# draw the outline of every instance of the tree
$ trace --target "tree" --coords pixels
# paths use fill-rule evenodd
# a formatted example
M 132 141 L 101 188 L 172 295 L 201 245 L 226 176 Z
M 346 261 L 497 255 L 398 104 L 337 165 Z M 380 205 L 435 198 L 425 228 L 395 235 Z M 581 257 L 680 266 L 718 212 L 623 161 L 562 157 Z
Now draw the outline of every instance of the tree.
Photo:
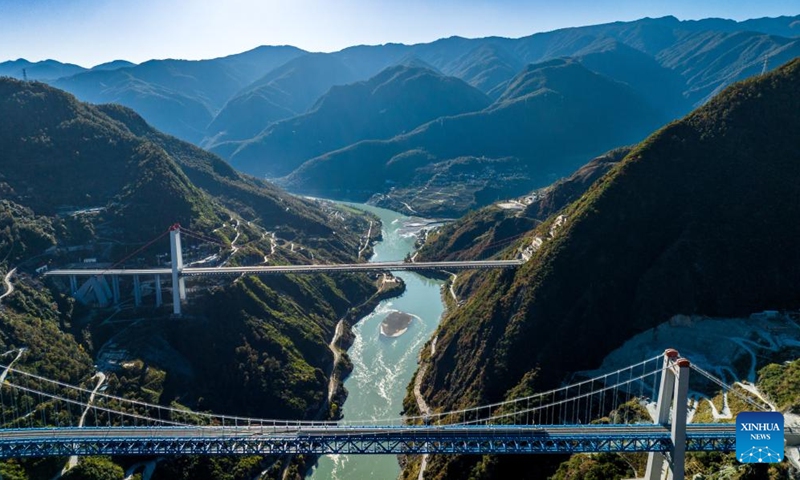
M 65 480 L 122 480 L 124 477 L 124 472 L 122 468 L 114 463 L 107 457 L 88 457 L 80 461 L 77 466 L 69 470 L 66 474 L 61 477 Z

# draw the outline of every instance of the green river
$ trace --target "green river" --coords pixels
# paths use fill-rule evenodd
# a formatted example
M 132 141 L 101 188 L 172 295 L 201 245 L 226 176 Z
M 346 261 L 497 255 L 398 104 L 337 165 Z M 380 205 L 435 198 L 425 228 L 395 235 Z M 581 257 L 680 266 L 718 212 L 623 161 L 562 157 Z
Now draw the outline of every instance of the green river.
M 403 296 L 382 301 L 373 313 L 363 318 L 354 326 L 355 340 L 348 353 L 355 368 L 344 384 L 349 393 L 343 408 L 344 420 L 362 420 L 367 424 L 372 419 L 379 419 L 399 417 L 407 387 L 416 369 L 419 351 L 436 329 L 444 309 L 440 295 L 441 281 L 431 280 L 410 272 L 397 272 L 407 285 Z M 400 469 L 395 455 L 329 455 L 321 458 L 309 475 L 312 480 L 337 479 L 343 480 L 392 479 L 399 477 Z M 372 261 L 401 260 L 414 249 L 415 234 L 424 220 L 405 216 L 393 211 L 361 204 L 347 204 L 378 215 L 383 225 L 383 241 L 375 245 Z M 393 311 L 405 312 L 415 317 L 406 333 L 396 338 L 389 339 L 380 335 L 380 325 L 383 319 Z

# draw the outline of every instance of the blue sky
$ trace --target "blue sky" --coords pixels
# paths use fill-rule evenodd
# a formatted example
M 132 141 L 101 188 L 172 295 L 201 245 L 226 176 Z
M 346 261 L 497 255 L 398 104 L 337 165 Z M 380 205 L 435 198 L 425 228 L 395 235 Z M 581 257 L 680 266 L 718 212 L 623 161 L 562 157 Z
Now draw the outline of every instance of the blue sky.
M 0 0 L 0 61 L 23 58 L 34 61 L 52 58 L 89 67 L 115 58 L 139 62 L 153 58 L 211 58 L 245 51 L 260 45 L 291 44 L 311 51 L 335 51 L 351 45 L 394 42 L 417 43 L 455 35 L 467 37 L 499 36 L 518 37 L 565 27 L 670 15 L 683 19 L 714 17 L 741 19 L 800 14 L 800 0 L 494 0 L 80 0 Z

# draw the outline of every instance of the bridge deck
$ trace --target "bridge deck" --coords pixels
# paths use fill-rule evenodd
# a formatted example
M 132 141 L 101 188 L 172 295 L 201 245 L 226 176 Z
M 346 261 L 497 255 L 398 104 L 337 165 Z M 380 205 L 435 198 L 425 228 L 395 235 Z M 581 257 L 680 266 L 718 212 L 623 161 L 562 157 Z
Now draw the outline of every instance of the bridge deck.
M 671 446 L 669 427 L 658 425 L 573 425 L 568 426 L 445 426 L 363 427 L 275 427 L 253 426 L 231 427 L 160 427 L 64 428 L 6 430 L 0 433 L 0 458 L 81 455 L 142 455 L 175 454 L 236 455 L 303 454 L 524 454 L 599 452 L 668 452 Z M 731 424 L 701 424 L 687 426 L 687 451 L 732 451 L 735 447 L 735 426 Z
M 486 269 L 497 269 L 514 268 L 523 264 L 524 260 L 488 260 L 481 261 L 418 262 L 414 263 L 402 262 L 382 262 L 347 264 L 276 265 L 260 266 L 225 267 L 184 267 L 181 272 L 182 276 L 212 275 L 269 274 L 304 273 L 364 272 L 397 271 Z M 146 268 L 144 269 L 59 269 L 46 272 L 45 276 L 65 276 L 74 275 L 83 276 L 106 275 L 170 275 L 173 271 L 168 268 Z

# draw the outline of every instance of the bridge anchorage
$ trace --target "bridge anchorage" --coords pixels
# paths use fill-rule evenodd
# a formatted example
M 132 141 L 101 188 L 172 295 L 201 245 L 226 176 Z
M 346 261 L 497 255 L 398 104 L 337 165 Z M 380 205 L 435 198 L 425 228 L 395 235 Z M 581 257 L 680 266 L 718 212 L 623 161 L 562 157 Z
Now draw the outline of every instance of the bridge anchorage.
M 0 458 L 87 455 L 186 455 L 389 454 L 560 454 L 599 452 L 650 452 L 645 479 L 660 479 L 665 473 L 675 480 L 684 479 L 685 451 L 732 451 L 735 447 L 735 424 L 687 424 L 687 395 L 690 368 L 721 386 L 730 387 L 682 358 L 673 349 L 609 373 L 544 392 L 487 405 L 426 415 L 383 419 L 346 419 L 338 421 L 298 421 L 226 416 L 156 405 L 111 395 L 101 390 L 102 381 L 88 380 L 83 388 L 25 372 L 10 365 L 0 365 L 3 381 L 0 385 Z M 646 397 L 657 398 L 655 419 L 644 413 L 641 405 Z
M 138 306 L 142 303 L 142 284 L 141 277 L 154 277 L 154 287 L 157 307 L 162 304 L 162 277 L 171 276 L 172 283 L 173 315 L 180 315 L 182 302 L 186 300 L 185 278 L 189 276 L 234 275 L 248 274 L 265 275 L 334 273 L 339 272 L 371 272 L 404 271 L 486 269 L 503 269 L 514 268 L 523 264 L 524 260 L 449 261 L 443 262 L 381 262 L 345 264 L 270 265 L 229 267 L 193 267 L 184 265 L 181 241 L 181 231 L 189 232 L 177 223 L 169 228 L 171 268 L 146 268 L 136 269 L 111 267 L 104 269 L 57 269 L 46 272 L 44 276 L 69 276 L 71 294 L 81 301 L 93 294 L 101 304 L 120 303 L 120 277 L 133 277 L 134 304 Z M 167 234 L 164 232 L 141 248 L 140 251 Z M 79 288 L 78 277 L 89 277 Z M 107 282 L 106 277 L 111 278 L 111 287 Z

